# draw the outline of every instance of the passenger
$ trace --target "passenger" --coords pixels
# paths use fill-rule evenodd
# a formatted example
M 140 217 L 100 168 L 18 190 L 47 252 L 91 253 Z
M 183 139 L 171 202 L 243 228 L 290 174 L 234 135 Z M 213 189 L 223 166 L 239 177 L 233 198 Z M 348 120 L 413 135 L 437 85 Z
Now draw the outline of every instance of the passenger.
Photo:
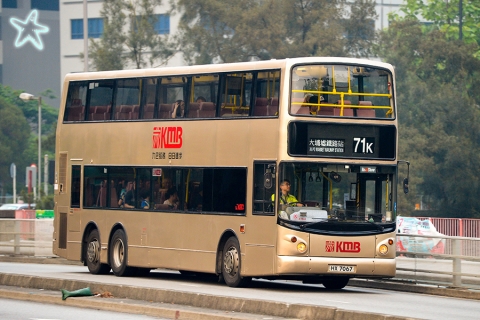
M 135 181 L 132 181 L 128 183 L 127 188 L 128 190 L 125 195 L 124 206 L 124 208 L 135 208 L 135 195 L 136 185 Z
M 315 95 L 313 95 L 308 98 L 308 103 L 311 104 L 319 104 L 319 97 Z M 319 107 L 314 105 L 309 105 L 309 113 L 312 115 L 316 115 Z M 320 96 L 320 103 L 324 101 L 324 100 L 323 96 Z
M 299 203 L 298 202 L 297 198 L 293 195 L 289 193 L 291 185 L 289 180 L 288 179 L 284 179 L 280 184 L 280 204 L 282 205 L 286 205 L 303 206 L 303 204 Z M 272 202 L 275 201 L 275 194 L 272 194 Z
M 125 187 L 125 180 L 122 179 L 119 183 L 118 186 L 120 190 L 119 196 L 118 199 L 118 204 L 120 208 L 124 208 L 125 200 L 126 193 L 133 188 L 133 182 L 129 181 Z
M 168 205 L 170 209 L 177 210 L 178 206 L 178 196 L 177 191 L 175 187 L 171 187 L 166 193 L 165 197 L 166 199 L 164 202 L 164 204 Z
M 189 210 L 192 211 L 200 211 L 202 210 L 203 198 L 203 187 L 201 182 L 197 186 L 195 183 L 191 183 L 191 189 L 189 201 Z
M 185 113 L 185 102 L 182 100 L 177 100 L 174 104 L 174 109 L 172 113 L 172 118 L 176 118 L 178 117 L 183 118 Z
M 196 100 L 197 104 L 198 103 L 206 102 L 206 99 L 202 96 L 198 96 L 198 98 Z
M 141 208 L 145 210 L 151 209 L 150 208 L 150 192 L 148 190 L 144 190 L 141 195 L 142 199 L 143 199 L 141 203 Z

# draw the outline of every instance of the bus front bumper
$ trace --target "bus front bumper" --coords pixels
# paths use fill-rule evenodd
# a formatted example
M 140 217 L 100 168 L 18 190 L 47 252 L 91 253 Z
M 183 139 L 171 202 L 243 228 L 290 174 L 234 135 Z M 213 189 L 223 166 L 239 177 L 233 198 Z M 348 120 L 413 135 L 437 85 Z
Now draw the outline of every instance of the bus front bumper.
M 322 257 L 306 257 L 284 256 L 278 256 L 276 270 L 278 275 L 294 275 L 298 274 L 321 275 L 343 275 L 353 277 L 371 277 L 375 278 L 394 277 L 396 273 L 396 264 L 395 259 L 363 258 L 344 258 Z M 338 266 L 336 267 L 329 267 L 331 266 Z

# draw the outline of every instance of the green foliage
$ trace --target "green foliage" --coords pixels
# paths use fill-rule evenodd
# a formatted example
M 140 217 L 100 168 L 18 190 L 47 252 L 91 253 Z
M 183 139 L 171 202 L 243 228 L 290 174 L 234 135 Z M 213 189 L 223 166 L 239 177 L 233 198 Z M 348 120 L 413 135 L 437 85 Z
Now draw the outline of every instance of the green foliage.
M 400 133 L 399 152 L 400 158 L 411 160 L 410 183 L 410 193 L 408 198 L 400 197 L 399 212 L 412 212 L 415 203 L 419 203 L 421 197 L 425 208 L 438 211 L 441 216 L 458 217 L 480 217 L 480 183 L 479 179 L 480 173 L 480 110 L 479 106 L 480 94 L 477 89 L 480 84 L 480 61 L 474 57 L 479 48 L 476 44 L 453 40 L 443 31 L 425 29 L 416 19 L 404 18 L 392 22 L 387 30 L 381 35 L 377 54 L 396 67 L 397 75 L 397 104 L 399 109 Z
M 25 102 L 19 98 L 19 94 L 24 91 L 20 90 L 13 90 L 9 87 L 0 85 L 0 181 L 3 185 L 5 191 L 11 193 L 12 187 L 12 180 L 9 173 L 10 164 L 15 162 L 17 169 L 17 189 L 24 188 L 25 174 L 25 168 L 33 163 L 37 163 L 38 155 L 38 101 L 31 101 Z M 50 159 L 54 159 L 55 149 L 55 137 L 56 123 L 58 115 L 58 109 L 45 105 L 42 101 L 42 160 L 44 154 L 48 154 Z M 39 95 L 51 98 L 52 94 L 51 90 L 47 90 Z
M 154 29 L 154 25 L 157 21 L 154 11 L 155 7 L 161 5 L 161 0 L 105 0 L 101 11 L 101 15 L 104 19 L 104 31 L 100 40 L 90 39 L 90 47 L 89 56 L 92 60 L 93 67 L 98 71 L 107 70 L 118 70 L 126 68 L 133 64 L 137 68 L 142 68 L 150 66 L 155 66 L 156 63 L 163 64 L 176 53 L 175 46 L 168 35 L 158 35 Z
M 47 196 L 43 195 L 40 200 L 36 202 L 36 209 L 41 210 L 53 210 L 54 208 L 54 196 L 55 195 L 51 194 Z
M 400 18 L 397 14 L 391 17 L 398 21 L 405 19 L 409 20 L 413 19 L 417 20 L 420 16 L 423 21 L 427 21 L 433 24 L 423 26 L 424 31 L 440 30 L 449 40 L 458 40 L 460 37 L 460 1 L 462 1 L 462 40 L 466 43 L 470 44 L 474 43 L 480 45 L 480 4 L 478 1 L 452 0 L 447 1 L 443 0 L 407 0 L 406 5 L 400 10 L 404 13 L 406 18 Z M 480 55 L 477 51 L 476 56 Z
M 15 163 L 19 171 L 24 167 L 25 163 L 23 155 L 24 151 L 28 144 L 28 140 L 30 135 L 30 128 L 24 115 L 19 107 L 11 103 L 7 99 L 0 95 L 0 178 L 0 182 L 2 182 L 5 187 L 11 184 L 12 180 L 10 176 L 9 170 L 11 163 Z
M 372 22 L 375 18 L 374 0 L 357 0 L 350 4 L 351 10 L 347 10 L 347 3 L 341 0 L 266 0 L 262 1 L 252 0 L 222 1 L 212 0 L 179 0 L 172 3 L 173 11 L 182 14 L 180 23 L 178 40 L 186 61 L 191 64 L 201 64 L 221 62 L 232 62 L 306 56 L 369 56 L 370 46 L 374 38 Z
M 126 22 L 126 16 L 122 9 L 124 6 L 124 1 L 118 0 L 105 0 L 102 9 L 100 13 L 102 18 L 104 18 L 104 31 L 100 40 L 100 42 L 90 38 L 89 52 L 89 56 L 92 60 L 93 67 L 98 71 L 109 70 L 116 70 L 123 69 L 126 61 L 125 57 L 123 55 L 123 45 L 126 40 L 126 36 L 123 34 L 122 30 Z

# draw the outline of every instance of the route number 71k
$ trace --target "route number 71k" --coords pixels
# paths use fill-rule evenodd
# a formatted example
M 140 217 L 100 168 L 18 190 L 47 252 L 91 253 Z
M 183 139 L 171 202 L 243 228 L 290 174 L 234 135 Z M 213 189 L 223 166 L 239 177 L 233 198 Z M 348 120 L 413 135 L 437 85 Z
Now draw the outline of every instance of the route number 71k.
M 354 153 L 374 154 L 374 138 L 357 138 L 353 137 L 354 143 Z

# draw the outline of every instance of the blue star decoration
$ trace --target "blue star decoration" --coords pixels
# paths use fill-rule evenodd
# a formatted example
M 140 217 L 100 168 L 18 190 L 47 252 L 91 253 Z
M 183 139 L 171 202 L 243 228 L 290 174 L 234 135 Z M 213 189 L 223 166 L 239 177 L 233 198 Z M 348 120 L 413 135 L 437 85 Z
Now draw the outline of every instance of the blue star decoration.
M 38 10 L 32 10 L 28 16 L 24 21 L 16 18 L 10 18 L 10 23 L 18 32 L 15 42 L 15 47 L 22 47 L 26 42 L 30 41 L 34 47 L 39 50 L 43 50 L 44 46 L 42 41 L 40 37 L 40 34 L 49 32 L 49 27 L 38 23 Z

